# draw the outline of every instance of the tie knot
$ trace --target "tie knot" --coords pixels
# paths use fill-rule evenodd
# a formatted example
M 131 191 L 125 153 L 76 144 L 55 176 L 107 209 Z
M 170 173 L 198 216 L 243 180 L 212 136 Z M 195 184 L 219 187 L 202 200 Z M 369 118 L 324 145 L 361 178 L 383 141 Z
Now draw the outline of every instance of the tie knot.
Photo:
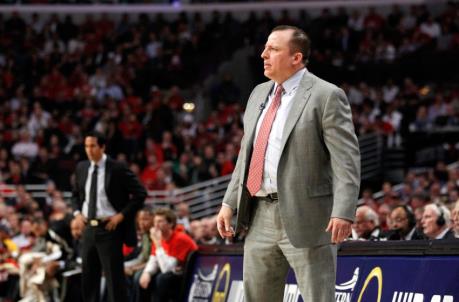
M 278 85 L 276 88 L 275 95 L 280 95 L 284 90 L 283 86 L 282 85 Z
M 98 166 L 96 163 L 94 166 L 94 171 L 97 171 L 98 170 Z

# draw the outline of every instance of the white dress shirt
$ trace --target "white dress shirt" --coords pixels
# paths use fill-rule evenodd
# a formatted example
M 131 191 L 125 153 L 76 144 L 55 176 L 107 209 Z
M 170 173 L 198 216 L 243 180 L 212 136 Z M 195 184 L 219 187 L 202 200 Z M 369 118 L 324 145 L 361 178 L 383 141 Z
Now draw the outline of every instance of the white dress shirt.
M 105 189 L 105 180 L 106 164 L 107 156 L 104 154 L 100 160 L 96 163 L 91 161 L 91 164 L 88 170 L 88 174 L 85 186 L 85 200 L 83 204 L 82 212 L 85 217 L 88 217 L 88 211 L 90 191 L 91 182 L 92 174 L 94 170 L 94 167 L 97 163 L 98 169 L 97 185 L 96 218 L 99 219 L 103 219 L 117 214 L 116 210 L 113 207 L 108 200 L 108 198 Z
M 411 231 L 402 239 L 407 240 L 412 240 L 412 238 L 416 230 L 416 227 L 413 227 Z
M 262 184 L 260 190 L 254 195 L 260 197 L 265 196 L 268 194 L 277 192 L 277 170 L 281 154 L 281 145 L 283 130 L 293 103 L 292 101 L 295 95 L 301 80 L 307 70 L 304 68 L 297 72 L 282 84 L 284 91 L 281 97 L 281 104 L 277 112 L 269 135 L 265 158 Z M 263 120 L 269 107 L 274 99 L 274 95 L 278 84 L 277 82 L 268 97 L 266 105 L 257 122 L 254 144 Z
M 177 269 L 178 263 L 177 258 L 170 256 L 166 253 L 162 247 L 156 248 L 156 255 L 150 255 L 149 259 L 144 269 L 144 272 L 149 273 L 152 277 L 159 269 L 162 273 L 173 272 Z

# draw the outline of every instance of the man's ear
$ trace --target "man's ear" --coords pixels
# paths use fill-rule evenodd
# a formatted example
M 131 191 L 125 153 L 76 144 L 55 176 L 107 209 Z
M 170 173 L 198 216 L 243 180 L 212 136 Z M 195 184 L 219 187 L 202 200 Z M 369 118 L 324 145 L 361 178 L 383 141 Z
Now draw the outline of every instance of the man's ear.
M 301 64 L 303 60 L 303 54 L 300 52 L 296 52 L 293 56 L 293 60 L 292 62 L 294 65 Z

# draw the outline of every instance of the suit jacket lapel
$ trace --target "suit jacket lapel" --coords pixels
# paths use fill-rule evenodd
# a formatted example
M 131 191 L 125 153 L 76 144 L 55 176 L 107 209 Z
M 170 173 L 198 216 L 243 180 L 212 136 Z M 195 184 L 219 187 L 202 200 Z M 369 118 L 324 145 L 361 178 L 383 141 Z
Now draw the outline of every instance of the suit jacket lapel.
M 313 79 L 311 75 L 307 71 L 302 79 L 294 97 L 292 100 L 293 103 L 291 108 L 285 125 L 283 130 L 281 143 L 280 154 L 282 154 L 283 150 L 288 139 L 291 133 L 299 118 L 303 112 L 304 108 L 308 101 L 311 93 L 310 90 L 313 84 Z
M 108 192 L 109 192 L 108 188 L 109 188 L 111 177 L 112 161 L 108 156 L 105 163 L 105 176 L 104 183 L 105 191 Z
M 85 164 L 83 171 L 84 173 L 80 176 L 81 180 L 81 184 L 83 187 L 87 184 L 86 183 L 88 177 L 88 173 L 90 166 L 90 161 L 86 161 Z
M 86 197 L 86 191 L 85 186 L 86 188 L 86 183 L 90 166 L 90 162 L 89 160 L 84 162 L 84 165 L 77 175 L 77 184 L 79 187 L 82 193 L 83 198 L 82 198 L 81 202 L 85 202 L 84 201 Z

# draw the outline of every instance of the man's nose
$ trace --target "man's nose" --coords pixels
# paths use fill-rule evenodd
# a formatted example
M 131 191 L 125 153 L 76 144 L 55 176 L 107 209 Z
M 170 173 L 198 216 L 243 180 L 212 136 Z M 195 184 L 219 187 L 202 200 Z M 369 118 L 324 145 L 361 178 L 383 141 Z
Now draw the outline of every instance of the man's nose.
M 266 59 L 267 57 L 267 51 L 265 50 L 263 50 L 261 54 L 261 58 Z

